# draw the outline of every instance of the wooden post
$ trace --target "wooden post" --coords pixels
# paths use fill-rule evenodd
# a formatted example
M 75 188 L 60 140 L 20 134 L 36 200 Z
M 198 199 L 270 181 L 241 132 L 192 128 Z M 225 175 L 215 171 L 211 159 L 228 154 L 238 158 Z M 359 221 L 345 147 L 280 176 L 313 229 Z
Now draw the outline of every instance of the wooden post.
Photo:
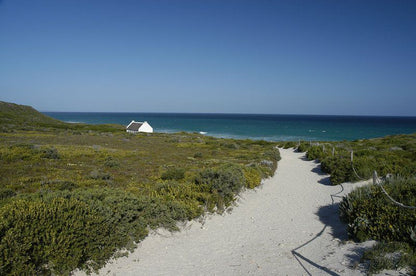
M 377 173 L 375 170 L 373 173 L 373 184 L 377 184 L 377 180 L 378 178 Z
M 332 148 L 332 156 L 334 156 L 335 152 L 335 150 L 333 146 Z
M 325 152 L 325 145 L 322 145 L 323 152 Z
M 351 151 L 351 162 L 353 162 L 353 151 Z

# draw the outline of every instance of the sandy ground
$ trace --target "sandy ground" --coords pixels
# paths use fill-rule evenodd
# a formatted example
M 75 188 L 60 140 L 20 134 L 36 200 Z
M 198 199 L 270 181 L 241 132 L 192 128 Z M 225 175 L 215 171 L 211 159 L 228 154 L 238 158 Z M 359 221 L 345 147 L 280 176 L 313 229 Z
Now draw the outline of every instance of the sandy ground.
M 362 267 L 356 265 L 364 248 L 371 246 L 372 242 L 357 244 L 343 241 L 347 238 L 344 225 L 338 219 L 338 203 L 343 195 L 350 191 L 355 184 L 346 183 L 341 186 L 329 186 L 329 176 L 322 173 L 316 162 L 306 160 L 303 153 L 297 153 L 290 149 L 281 149 L 282 160 L 276 173 L 272 178 L 265 180 L 259 188 L 243 192 L 232 211 L 221 215 L 211 215 L 205 218 L 204 222 L 193 221 L 186 224 L 180 232 L 170 233 L 161 229 L 149 235 L 130 256 L 113 260 L 100 270 L 99 275 L 363 275 Z

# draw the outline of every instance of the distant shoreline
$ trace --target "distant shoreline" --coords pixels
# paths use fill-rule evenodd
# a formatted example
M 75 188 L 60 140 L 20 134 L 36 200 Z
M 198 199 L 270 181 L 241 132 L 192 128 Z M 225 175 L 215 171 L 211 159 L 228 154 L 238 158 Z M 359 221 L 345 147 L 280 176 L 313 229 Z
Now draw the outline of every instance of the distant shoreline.
M 132 120 L 149 122 L 156 132 L 167 133 L 183 132 L 194 133 L 201 133 L 219 138 L 247 139 L 273 141 L 334 141 L 368 139 L 400 134 L 410 134 L 416 132 L 416 117 L 339 116 L 319 115 L 282 115 L 248 114 L 218 114 L 196 113 L 141 113 L 81 112 L 44 112 L 44 114 L 65 122 L 81 122 L 87 124 L 117 124 L 126 126 Z

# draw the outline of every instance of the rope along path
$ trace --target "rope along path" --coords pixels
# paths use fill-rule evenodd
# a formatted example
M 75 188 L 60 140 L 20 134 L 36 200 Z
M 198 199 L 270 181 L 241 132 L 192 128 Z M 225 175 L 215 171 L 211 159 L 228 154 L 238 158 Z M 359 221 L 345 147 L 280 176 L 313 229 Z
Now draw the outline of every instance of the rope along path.
M 406 205 L 397 201 L 390 196 L 386 191 L 381 183 L 381 182 L 377 176 L 376 172 L 374 172 L 375 176 L 374 181 L 377 185 L 379 185 L 383 192 L 390 200 L 391 201 L 395 204 L 403 208 L 415 210 L 416 208 L 415 206 L 412 206 Z
M 379 176 L 378 178 L 377 173 L 378 172 L 374 171 L 373 176 L 373 184 L 377 184 L 390 201 L 394 203 L 394 204 L 403 208 L 409 209 L 416 210 L 416 207 L 403 204 L 404 203 L 399 202 L 389 195 L 385 189 L 384 188 L 381 182 Z M 353 151 L 351 151 L 351 163 L 352 169 L 357 178 L 358 178 L 361 180 L 367 180 L 359 176 L 355 169 L 353 162 Z

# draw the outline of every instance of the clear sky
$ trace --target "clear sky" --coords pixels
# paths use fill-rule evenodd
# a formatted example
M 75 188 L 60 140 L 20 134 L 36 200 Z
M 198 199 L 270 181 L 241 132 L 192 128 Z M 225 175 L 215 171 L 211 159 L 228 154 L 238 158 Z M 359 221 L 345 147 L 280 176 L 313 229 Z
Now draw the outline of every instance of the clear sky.
M 0 0 L 0 100 L 30 105 L 42 111 L 165 112 L 195 112 L 360 115 L 395 115 L 416 116 L 416 1 L 410 0 L 339 1 L 335 0 L 318 1 L 268 1 L 190 0 L 186 1 L 78 0 Z

